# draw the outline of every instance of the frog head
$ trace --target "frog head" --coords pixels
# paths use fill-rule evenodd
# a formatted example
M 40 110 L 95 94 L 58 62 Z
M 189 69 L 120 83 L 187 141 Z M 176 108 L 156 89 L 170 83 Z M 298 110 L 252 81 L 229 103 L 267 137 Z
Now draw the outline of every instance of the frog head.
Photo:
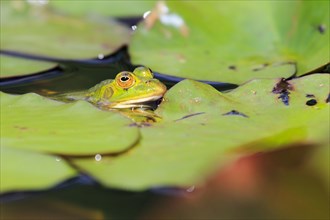
M 144 107 L 148 107 L 148 102 L 156 101 L 163 97 L 163 96 L 166 91 L 166 86 L 157 79 L 155 79 L 151 70 L 145 67 L 137 67 L 133 72 L 125 71 L 118 73 L 114 80 L 106 80 L 97 85 L 90 89 L 87 95 L 87 100 L 100 106 L 105 106 L 108 108 L 125 108 Z

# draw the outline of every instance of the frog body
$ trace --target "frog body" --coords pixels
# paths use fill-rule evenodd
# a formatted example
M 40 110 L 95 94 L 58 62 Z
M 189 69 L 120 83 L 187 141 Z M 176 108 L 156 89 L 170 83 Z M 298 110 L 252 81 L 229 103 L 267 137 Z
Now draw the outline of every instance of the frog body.
M 99 108 L 108 110 L 111 109 L 139 109 L 139 112 L 146 110 L 150 114 L 151 105 L 149 103 L 161 99 L 166 91 L 166 86 L 157 79 L 155 79 L 151 70 L 145 67 L 137 67 L 133 72 L 125 71 L 118 73 L 114 79 L 105 80 L 86 91 L 69 93 L 58 95 L 54 98 L 63 101 L 85 100 L 99 107 Z M 125 116 L 129 111 L 125 110 Z

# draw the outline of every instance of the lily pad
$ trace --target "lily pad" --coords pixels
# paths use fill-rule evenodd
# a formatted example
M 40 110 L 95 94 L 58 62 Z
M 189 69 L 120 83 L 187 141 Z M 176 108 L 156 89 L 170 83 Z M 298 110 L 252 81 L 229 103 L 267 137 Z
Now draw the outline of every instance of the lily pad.
M 329 32 L 330 22 L 329 1 L 195 1 L 169 1 L 164 5 L 159 5 L 153 12 L 155 16 L 150 16 L 144 22 L 140 24 L 135 32 L 129 49 L 133 63 L 146 65 L 155 71 L 182 77 L 204 80 L 210 80 L 237 84 L 241 84 L 249 80 L 257 78 L 265 78 L 288 77 L 294 74 L 300 75 L 317 68 L 329 62 Z
M 128 43 L 131 34 L 131 30 L 110 19 L 100 18 L 93 18 L 66 16 L 47 9 L 42 7 L 35 6 L 21 9 L 13 7 L 13 3 L 6 1 L 1 1 L 1 50 L 8 50 L 22 52 L 39 55 L 56 57 L 66 59 L 83 59 L 96 58 L 100 54 L 109 54 L 115 51 L 124 45 Z
M 228 93 L 221 93 L 208 85 L 191 80 L 185 80 L 172 87 L 166 94 L 162 103 L 156 112 L 164 118 L 162 122 L 141 128 L 141 139 L 138 145 L 127 153 L 117 157 L 104 157 L 98 161 L 89 158 L 79 159 L 73 159 L 73 163 L 94 177 L 106 186 L 136 190 L 143 190 L 151 187 L 162 186 L 175 186 L 186 187 L 196 184 L 201 184 L 208 175 L 220 166 L 242 155 L 268 151 L 289 146 L 298 143 L 305 143 L 322 144 L 328 141 L 329 127 L 329 104 L 325 102 L 329 92 L 329 75 L 319 74 L 292 80 L 286 83 L 292 84 L 289 96 L 289 105 L 285 104 L 274 90 L 279 86 L 280 79 L 274 80 L 254 80 Z M 314 106 L 306 105 L 306 95 L 313 95 L 318 101 Z
M 82 4 L 81 2 L 73 1 L 50 1 L 50 6 L 67 13 L 75 15 L 98 14 L 105 16 L 115 16 L 119 17 L 138 16 L 142 16 L 146 12 L 152 9 L 156 1 L 157 0 L 135 0 L 115 1 L 111 1 L 96 0 L 92 1 L 86 1 Z
M 36 73 L 42 71 L 40 70 L 45 70 L 50 69 L 56 66 L 57 65 L 53 63 L 36 61 L 32 60 L 22 59 L 6 56 L 0 55 L 0 64 L 1 62 L 0 69 L 0 77 L 5 77 L 18 76 L 26 74 Z
M 1 145 L 8 147 L 33 150 L 65 155 L 92 155 L 104 153 L 117 153 L 126 150 L 136 143 L 139 138 L 139 132 L 137 128 L 128 126 L 132 121 L 117 113 L 102 111 L 88 103 L 82 101 L 74 103 L 66 104 L 47 99 L 36 94 L 12 95 L 1 93 Z
M 0 150 L 1 164 L 0 169 L 1 173 L 0 184 L 0 193 L 18 190 L 38 190 L 52 187 L 61 182 L 76 175 L 76 171 L 67 164 L 64 160 L 59 157 L 37 153 L 29 151 L 21 150 L 5 147 L 6 145 L 1 139 L 1 146 Z

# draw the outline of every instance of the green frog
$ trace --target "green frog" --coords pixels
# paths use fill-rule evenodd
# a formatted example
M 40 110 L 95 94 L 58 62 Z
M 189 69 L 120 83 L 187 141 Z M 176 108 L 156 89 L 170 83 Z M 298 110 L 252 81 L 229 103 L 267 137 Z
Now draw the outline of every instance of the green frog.
M 66 101 L 85 100 L 104 110 L 116 110 L 134 120 L 135 121 L 141 121 L 144 117 L 148 120 L 156 121 L 157 117 L 153 112 L 152 103 L 162 98 L 167 89 L 165 85 L 157 79 L 154 76 L 151 70 L 145 67 L 137 67 L 133 72 L 125 71 L 118 73 L 114 79 L 105 80 L 86 91 L 69 93 L 59 95 L 52 97 L 61 101 Z

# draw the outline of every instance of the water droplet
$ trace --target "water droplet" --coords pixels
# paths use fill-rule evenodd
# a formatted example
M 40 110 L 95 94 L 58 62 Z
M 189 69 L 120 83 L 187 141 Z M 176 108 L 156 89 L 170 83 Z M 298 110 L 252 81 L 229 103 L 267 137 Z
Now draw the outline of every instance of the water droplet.
M 104 54 L 98 54 L 98 59 L 103 59 L 104 58 Z
M 101 161 L 102 157 L 100 154 L 96 154 L 95 157 L 96 162 L 97 161 Z
M 130 27 L 132 28 L 132 30 L 134 31 L 138 28 L 136 27 L 138 26 L 134 25 Z
M 143 18 L 146 19 L 147 17 L 151 12 L 152 11 L 147 11 L 143 14 Z
M 56 157 L 55 159 L 57 162 L 61 161 L 61 158 L 60 157 Z
M 188 192 L 193 192 L 195 190 L 195 186 L 194 185 L 192 186 L 185 190 Z

